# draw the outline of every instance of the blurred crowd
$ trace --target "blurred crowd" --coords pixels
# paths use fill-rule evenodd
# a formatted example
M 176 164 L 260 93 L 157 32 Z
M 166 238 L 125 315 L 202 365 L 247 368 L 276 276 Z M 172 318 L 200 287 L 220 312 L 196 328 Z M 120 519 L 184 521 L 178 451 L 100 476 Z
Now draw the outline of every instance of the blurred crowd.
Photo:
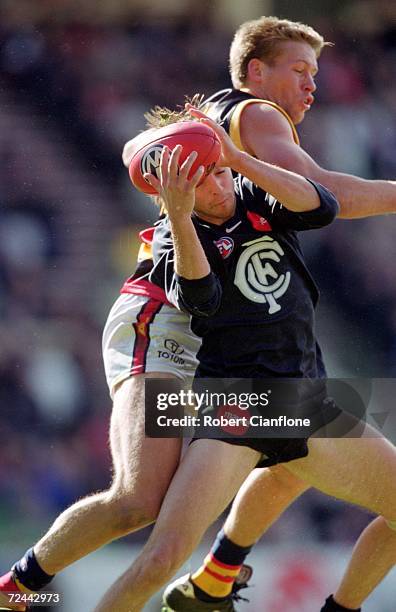
M 3 20 L 0 29 L 0 74 L 3 85 L 0 94 L 0 122 L 4 129 L 0 141 L 0 330 L 0 535 L 18 539 L 34 534 L 75 498 L 108 485 L 111 473 L 107 443 L 107 430 L 110 405 L 100 359 L 101 330 L 110 304 L 128 270 L 132 270 L 136 226 L 143 227 L 153 216 L 149 204 L 131 190 L 120 157 L 123 143 L 144 127 L 143 113 L 155 104 L 172 106 L 183 103 L 184 94 L 209 93 L 228 86 L 227 56 L 232 32 L 212 22 L 208 11 L 171 19 L 131 19 L 123 25 L 92 25 L 78 22 L 29 24 Z M 299 130 L 304 146 L 325 167 L 373 178 L 396 178 L 396 26 L 385 22 L 381 30 L 353 36 L 342 29 L 342 22 L 321 20 L 315 25 L 335 46 L 322 52 L 315 106 Z M 331 228 L 305 239 L 308 256 L 331 316 L 336 317 L 339 333 L 334 344 L 346 358 L 345 375 L 392 377 L 396 375 L 396 243 L 393 233 L 394 220 L 386 217 L 355 222 L 338 220 Z M 355 519 L 356 511 L 309 494 L 293 517 L 303 532 L 322 540 L 353 539 L 367 518 Z M 37 131 L 21 130 L 31 117 L 38 121 L 41 141 L 57 142 L 54 159 L 65 146 L 68 153 L 52 177 L 39 163 L 29 179 L 18 152 L 23 151 L 25 161 L 35 157 Z M 77 215 L 65 231 L 64 220 L 71 186 L 62 177 L 62 167 L 74 164 L 84 185 L 95 183 L 97 192 L 87 190 L 81 204 L 84 220 Z M 100 242 L 94 240 L 96 192 L 106 193 L 101 206 L 103 216 L 112 220 L 107 233 L 100 227 Z M 83 241 L 88 269 L 70 245 L 72 232 L 76 243 Z M 41 171 L 60 188 L 54 193 L 40 185 Z M 348 334 L 353 332 L 358 344 L 348 342 Z M 73 269 L 69 270 L 69 259 L 74 252 Z M 78 285 L 79 274 L 86 275 Z M 273 538 L 283 535 L 275 530 Z

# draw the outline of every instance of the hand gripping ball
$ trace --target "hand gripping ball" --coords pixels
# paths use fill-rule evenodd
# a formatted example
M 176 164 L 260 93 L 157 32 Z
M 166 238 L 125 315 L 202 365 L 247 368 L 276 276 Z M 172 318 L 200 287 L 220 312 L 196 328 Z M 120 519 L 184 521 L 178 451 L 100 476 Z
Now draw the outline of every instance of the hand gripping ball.
M 191 152 L 196 151 L 198 155 L 189 173 L 189 177 L 193 176 L 200 165 L 206 167 L 201 183 L 213 169 L 221 154 L 221 144 L 216 134 L 212 128 L 202 123 L 194 121 L 183 121 L 160 128 L 147 131 L 140 134 L 131 141 L 131 161 L 129 167 L 129 175 L 134 186 L 139 190 L 147 194 L 156 194 L 156 190 L 143 179 L 143 174 L 148 173 L 154 174 L 158 178 L 157 171 L 160 161 L 161 151 L 165 145 L 172 151 L 179 143 L 182 147 L 179 164 L 182 164 Z

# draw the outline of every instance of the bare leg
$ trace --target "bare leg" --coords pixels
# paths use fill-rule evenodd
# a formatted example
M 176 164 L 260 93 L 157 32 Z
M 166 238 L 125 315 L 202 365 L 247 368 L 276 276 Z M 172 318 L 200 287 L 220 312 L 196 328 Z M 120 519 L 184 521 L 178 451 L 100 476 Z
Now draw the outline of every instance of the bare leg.
M 396 562 L 396 533 L 388 527 L 384 519 L 395 522 L 396 518 L 396 448 L 384 438 L 357 438 L 355 439 L 313 439 L 309 441 L 310 452 L 307 457 L 285 464 L 283 468 L 303 479 L 311 485 L 328 494 L 363 507 L 382 516 L 374 521 L 364 530 L 355 547 L 349 564 L 340 586 L 335 595 L 336 601 L 345 607 L 358 608 Z
M 307 483 L 276 465 L 274 468 L 257 468 L 251 472 L 238 492 L 224 526 L 224 530 L 228 538 L 241 547 L 248 547 L 255 543 L 279 517 L 288 506 L 309 487 Z
M 88 497 L 77 502 L 60 515 L 46 534 L 34 547 L 37 560 L 44 571 L 49 574 L 55 574 L 73 562 L 112 540 L 152 523 L 156 518 L 163 498 L 179 462 L 181 446 L 180 439 L 156 439 L 144 438 L 144 377 L 170 377 L 166 375 L 153 373 L 130 378 L 121 384 L 115 394 L 110 431 L 110 442 L 114 468 L 113 484 L 109 490 Z M 6 603 L 5 596 L 0 593 L 0 605 Z
M 140 611 L 145 602 L 168 581 L 196 547 L 207 528 L 219 515 L 231 500 L 247 475 L 258 461 L 260 454 L 251 449 L 213 440 L 199 440 L 190 446 L 171 483 L 152 533 L 145 547 L 135 562 L 108 591 L 96 608 L 96 612 L 107 612 L 112 609 L 121 612 Z
M 114 479 L 110 490 L 86 498 L 76 503 L 59 516 L 49 531 L 35 546 L 35 554 L 44 571 L 51 574 L 56 573 L 71 563 L 110 541 L 152 523 L 158 514 L 161 502 L 177 466 L 180 455 L 180 439 L 156 439 L 144 438 L 144 377 L 161 377 L 157 373 L 129 378 L 116 390 L 110 430 L 110 441 L 114 467 Z
M 342 605 L 352 608 L 358 608 L 396 563 L 396 531 L 389 528 L 383 517 L 376 517 L 362 533 L 356 544 L 351 558 L 341 583 L 334 596 L 335 600 Z

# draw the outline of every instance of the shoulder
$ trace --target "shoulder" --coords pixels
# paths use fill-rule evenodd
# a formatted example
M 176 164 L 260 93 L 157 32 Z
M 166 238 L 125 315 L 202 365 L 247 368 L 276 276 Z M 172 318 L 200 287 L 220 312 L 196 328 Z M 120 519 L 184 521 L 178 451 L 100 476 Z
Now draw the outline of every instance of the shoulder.
M 285 111 L 272 103 L 259 101 L 246 107 L 239 121 L 239 131 L 240 139 L 243 149 L 255 157 L 266 162 L 280 166 L 309 177 L 312 173 L 312 161 L 299 145 L 299 139 L 294 125 Z
M 290 140 L 295 141 L 293 128 L 291 121 L 283 111 L 276 107 L 264 102 L 256 102 L 246 106 L 241 116 L 241 129 L 242 137 L 246 137 L 247 135 L 260 133 L 260 136 L 268 137 L 270 135 L 282 135 Z

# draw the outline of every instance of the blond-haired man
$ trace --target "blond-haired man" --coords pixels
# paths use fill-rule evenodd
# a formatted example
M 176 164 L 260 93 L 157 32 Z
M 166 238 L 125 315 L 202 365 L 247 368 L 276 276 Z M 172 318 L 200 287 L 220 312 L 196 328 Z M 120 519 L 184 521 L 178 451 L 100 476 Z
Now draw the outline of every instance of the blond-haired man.
M 321 168 L 301 147 L 295 126 L 301 123 L 314 102 L 315 82 L 320 54 L 329 45 L 317 31 L 307 25 L 273 17 L 262 17 L 242 24 L 235 34 L 230 51 L 230 71 L 233 87 L 216 93 L 206 100 L 204 107 L 212 118 L 223 125 L 239 148 L 260 159 L 293 171 L 317 181 L 329 188 L 337 197 L 340 207 L 339 217 L 354 218 L 396 212 L 396 183 L 391 181 L 371 181 Z M 165 600 L 173 610 L 213 610 L 226 598 L 230 598 L 235 579 L 249 549 L 288 506 L 307 489 L 307 472 L 298 468 L 304 462 L 294 462 L 288 466 L 253 471 L 237 495 L 231 512 L 210 553 L 201 566 L 190 578 L 185 578 L 167 588 Z M 369 525 L 358 540 L 350 562 L 339 587 L 326 603 L 323 612 L 341 612 L 358 609 L 373 589 L 396 562 L 396 537 L 395 524 L 379 517 Z M 324 477 L 323 471 L 320 477 L 325 490 L 332 494 L 331 476 Z M 361 440 L 342 441 L 357 452 Z M 362 493 L 357 490 L 349 500 L 359 504 L 357 497 Z M 329 443 L 326 439 L 322 444 L 323 449 Z M 273 500 L 270 506 L 264 502 L 269 499 Z M 320 448 L 321 440 L 314 443 Z

